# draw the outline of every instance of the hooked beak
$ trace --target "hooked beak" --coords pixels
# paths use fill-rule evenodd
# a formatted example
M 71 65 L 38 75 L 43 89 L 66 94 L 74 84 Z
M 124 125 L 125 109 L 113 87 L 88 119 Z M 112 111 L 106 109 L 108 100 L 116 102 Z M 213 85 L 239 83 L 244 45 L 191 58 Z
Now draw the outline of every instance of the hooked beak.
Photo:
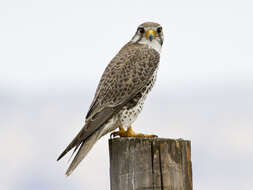
M 156 38 L 156 32 L 153 30 L 147 30 L 145 34 L 146 39 L 149 39 L 151 41 Z

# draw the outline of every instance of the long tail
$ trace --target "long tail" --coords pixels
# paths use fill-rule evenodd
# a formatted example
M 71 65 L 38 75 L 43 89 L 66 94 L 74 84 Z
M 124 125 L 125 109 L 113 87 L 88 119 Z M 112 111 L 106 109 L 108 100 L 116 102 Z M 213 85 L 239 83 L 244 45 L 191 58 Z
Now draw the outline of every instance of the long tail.
M 115 113 L 119 110 L 119 106 L 115 107 L 106 107 L 104 108 L 100 111 L 95 113 L 94 116 L 85 122 L 85 124 L 83 127 L 76 136 L 66 148 L 60 155 L 57 159 L 57 162 L 72 149 L 74 148 L 74 154 L 78 149 L 78 151 L 70 165 L 66 173 L 67 176 L 69 176 L 91 149 L 95 143 L 98 139 L 109 131 L 103 131 L 106 125 L 109 125 L 109 122 L 113 115 Z M 114 125 L 114 121 L 113 119 L 111 124 L 110 125 Z M 115 124 L 115 126 L 115 130 L 117 126 Z
M 82 142 L 80 148 L 79 147 L 78 151 L 75 156 L 66 172 L 66 175 L 69 176 L 75 169 L 88 153 L 96 142 L 100 137 L 100 133 L 102 129 L 100 129 L 96 131 L 90 136 Z

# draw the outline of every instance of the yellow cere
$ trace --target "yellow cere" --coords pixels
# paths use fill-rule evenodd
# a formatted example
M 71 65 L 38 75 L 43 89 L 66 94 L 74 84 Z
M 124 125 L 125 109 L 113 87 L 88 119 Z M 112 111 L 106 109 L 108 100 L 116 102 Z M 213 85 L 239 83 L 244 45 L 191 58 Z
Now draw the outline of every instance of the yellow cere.
M 145 34 L 145 36 L 148 40 L 150 34 L 154 35 L 153 36 L 153 39 L 157 38 L 156 37 L 156 31 L 152 30 L 147 30 Z

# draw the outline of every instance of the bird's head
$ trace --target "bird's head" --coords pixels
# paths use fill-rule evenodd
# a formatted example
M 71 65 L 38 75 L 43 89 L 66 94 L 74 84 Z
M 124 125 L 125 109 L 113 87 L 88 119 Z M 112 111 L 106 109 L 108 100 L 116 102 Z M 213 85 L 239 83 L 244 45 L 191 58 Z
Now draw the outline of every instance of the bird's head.
M 138 27 L 136 32 L 134 36 L 131 41 L 131 42 L 136 43 L 148 45 L 150 47 L 156 49 L 159 53 L 163 43 L 163 31 L 161 25 L 157 23 L 151 22 L 146 22 L 138 26 Z

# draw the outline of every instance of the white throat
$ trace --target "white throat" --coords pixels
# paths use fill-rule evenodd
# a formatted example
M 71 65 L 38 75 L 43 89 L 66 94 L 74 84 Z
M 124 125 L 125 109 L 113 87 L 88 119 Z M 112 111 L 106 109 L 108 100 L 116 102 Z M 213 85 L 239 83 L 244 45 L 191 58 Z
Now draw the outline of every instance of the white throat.
M 161 47 L 162 47 L 160 43 L 156 40 L 155 39 L 151 41 L 144 38 L 143 38 L 139 41 L 138 42 L 139 37 L 137 36 L 135 37 L 130 41 L 132 42 L 136 42 L 140 44 L 148 45 L 148 47 L 154 49 L 159 53 L 161 52 Z

